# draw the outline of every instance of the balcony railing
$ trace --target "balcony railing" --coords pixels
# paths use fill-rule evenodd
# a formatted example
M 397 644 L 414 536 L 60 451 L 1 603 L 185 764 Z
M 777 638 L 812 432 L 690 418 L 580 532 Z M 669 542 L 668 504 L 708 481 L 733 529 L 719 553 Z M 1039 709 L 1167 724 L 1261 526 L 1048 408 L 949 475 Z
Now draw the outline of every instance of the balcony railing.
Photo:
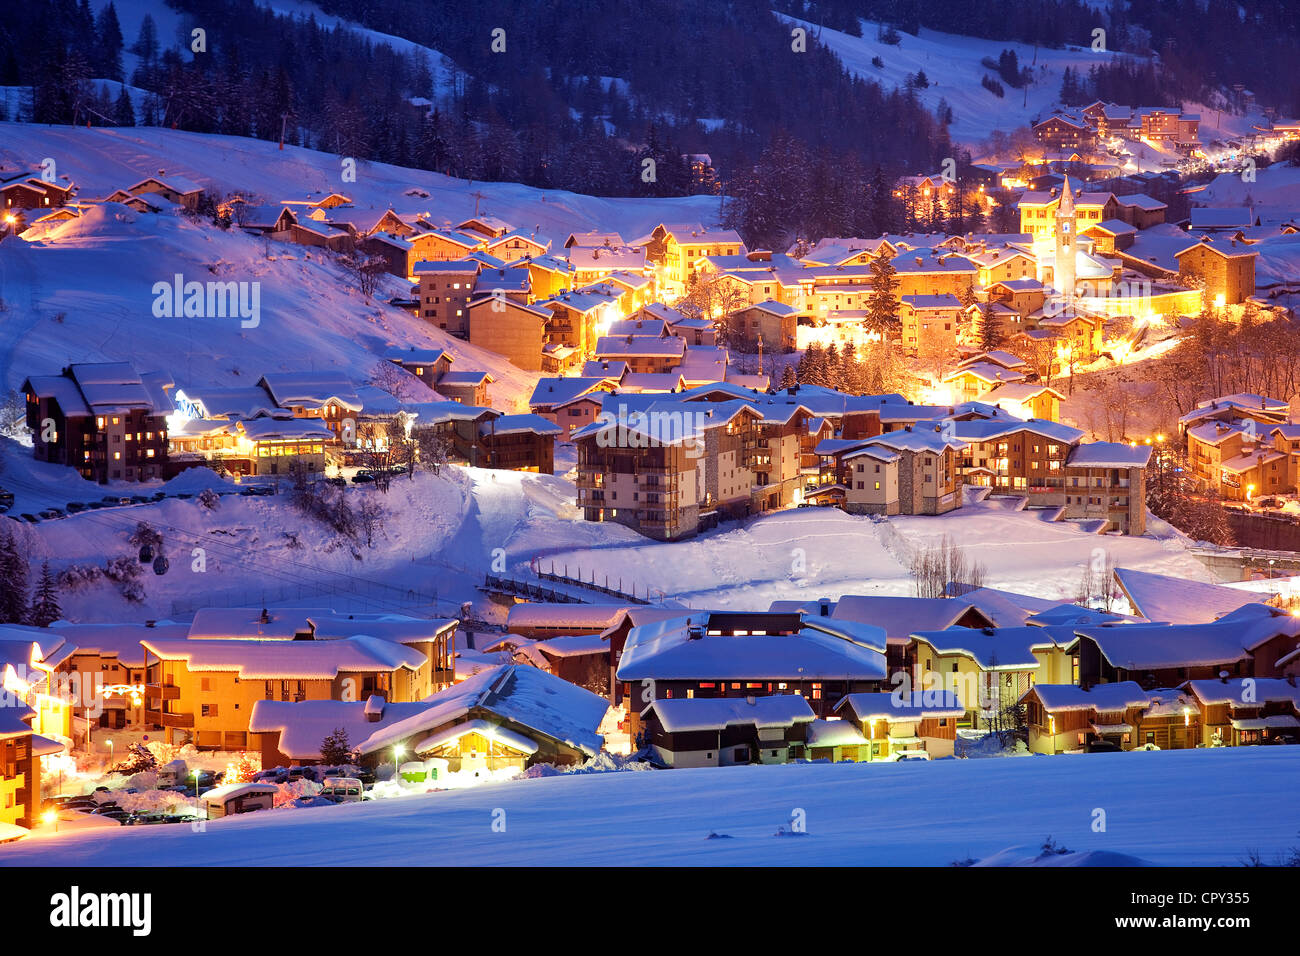
M 194 714 L 173 714 L 151 710 L 145 710 L 145 716 L 146 722 L 160 725 L 166 728 L 194 728 Z

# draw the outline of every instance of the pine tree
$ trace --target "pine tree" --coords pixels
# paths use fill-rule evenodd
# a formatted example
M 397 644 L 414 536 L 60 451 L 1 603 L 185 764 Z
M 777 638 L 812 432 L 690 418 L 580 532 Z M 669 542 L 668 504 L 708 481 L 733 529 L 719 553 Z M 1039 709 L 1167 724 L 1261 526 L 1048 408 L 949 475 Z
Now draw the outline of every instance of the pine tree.
M 136 125 L 135 115 L 127 89 L 124 84 L 120 89 L 112 114 L 114 125 L 121 127 L 131 127 Z
M 798 380 L 795 365 L 792 363 L 787 363 L 784 367 L 779 382 L 779 388 L 786 389 L 794 387 L 798 384 Z
M 20 553 L 19 545 L 10 529 L 6 526 L 0 539 L 0 623 L 25 624 L 28 620 L 28 568 L 26 556 Z
M 824 354 L 825 372 L 825 384 L 827 388 L 840 389 L 842 384 L 841 379 L 841 357 L 837 346 L 833 341 Z
M 882 248 L 881 252 L 870 262 L 873 291 L 866 322 L 869 331 L 879 333 L 886 337 L 899 326 L 898 310 L 899 302 L 895 293 L 898 287 L 897 272 L 892 263 L 892 257 L 887 248 Z
M 121 56 L 124 46 L 119 20 L 114 5 L 111 1 L 101 10 L 95 22 L 95 29 L 98 43 L 94 55 L 94 63 L 100 69 L 96 77 L 121 81 L 123 77 Z
M 43 564 L 30 612 L 30 621 L 33 626 L 48 627 L 62 616 L 62 611 L 58 601 L 57 588 L 47 560 Z
M 987 352 L 998 349 L 1004 344 L 1004 338 L 1000 322 L 993 312 L 993 303 L 990 301 L 985 303 L 981 309 L 978 332 L 978 340 L 980 349 Z
M 142 20 L 137 40 L 130 50 L 139 57 L 144 65 L 151 65 L 158 55 L 159 51 L 159 44 L 155 22 L 150 14 L 146 13 Z
M 322 742 L 320 752 L 323 764 L 336 766 L 348 763 L 351 758 L 351 748 L 347 728 L 336 728 L 332 733 L 325 737 Z

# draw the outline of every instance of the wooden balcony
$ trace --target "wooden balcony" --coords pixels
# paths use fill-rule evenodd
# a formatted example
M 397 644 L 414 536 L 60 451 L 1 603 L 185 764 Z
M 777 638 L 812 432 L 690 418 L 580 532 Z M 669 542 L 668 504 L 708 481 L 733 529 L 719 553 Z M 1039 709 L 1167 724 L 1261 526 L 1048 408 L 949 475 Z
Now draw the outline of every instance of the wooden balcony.
M 194 714 L 171 714 L 154 710 L 145 710 L 145 719 L 147 723 L 160 725 L 165 728 L 194 728 Z
M 180 699 L 180 687 L 172 685 L 146 684 L 146 696 L 153 699 L 172 700 Z

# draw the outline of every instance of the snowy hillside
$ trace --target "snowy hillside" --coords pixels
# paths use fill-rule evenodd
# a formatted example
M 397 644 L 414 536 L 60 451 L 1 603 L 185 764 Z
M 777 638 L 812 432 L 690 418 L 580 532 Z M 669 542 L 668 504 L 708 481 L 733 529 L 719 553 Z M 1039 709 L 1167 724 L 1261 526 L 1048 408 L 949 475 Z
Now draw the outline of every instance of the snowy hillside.
M 272 243 L 168 215 L 139 214 L 120 207 L 103 207 L 77 220 L 44 229 L 39 242 L 0 242 L 0 296 L 10 308 L 0 318 L 0 385 L 15 390 L 27 375 L 54 372 L 69 362 L 129 360 L 142 370 L 164 370 L 180 384 L 250 384 L 267 371 L 341 369 L 363 381 L 388 344 L 446 348 L 467 368 L 484 368 L 496 378 L 490 397 L 497 408 L 519 411 L 535 380 L 495 355 L 444 334 L 404 312 L 351 292 L 334 258 L 303 246 Z M 339 157 L 255 140 L 154 129 L 115 130 L 0 124 L 0 169 L 12 174 L 53 158 L 58 175 L 78 183 L 80 200 L 103 196 L 161 169 L 221 192 L 244 190 L 272 203 L 344 190 L 362 207 L 426 213 L 455 223 L 475 213 L 474 191 L 485 197 L 478 210 L 562 240 L 571 230 L 616 228 L 634 236 L 662 220 L 705 219 L 717 212 L 716 201 L 707 197 L 679 200 L 616 200 L 537 190 L 512 184 L 473 184 L 391 166 L 360 164 L 357 183 L 341 183 Z M 189 280 L 255 281 L 261 283 L 261 323 L 244 329 L 237 320 L 153 318 L 153 285 L 179 273 Z M 390 278 L 382 298 L 409 290 L 407 283 Z
M 0 847 L 0 866 L 451 865 L 626 865 L 630 859 L 643 866 L 734 865 L 947 866 L 959 861 L 1053 865 L 1239 866 L 1253 850 L 1269 863 L 1297 844 L 1293 784 L 1300 767 L 1300 747 L 1253 747 L 1035 758 L 795 765 L 564 775 L 324 808 L 272 810 L 209 822 L 199 833 L 186 826 L 136 827 L 36 836 Z M 1039 847 L 1049 838 L 1074 855 L 1041 857 Z M 799 819 L 807 832 L 790 835 L 792 817 Z M 1230 807 L 1249 807 L 1251 812 L 1223 812 Z
M 520 229 L 538 232 L 559 244 L 574 230 L 617 230 L 629 237 L 644 234 L 660 221 L 700 221 L 707 225 L 717 222 L 718 198 L 705 196 L 664 199 L 603 198 L 505 183 L 466 182 L 431 172 L 378 163 L 358 162 L 356 182 L 342 182 L 341 156 L 287 145 L 282 152 L 275 143 L 240 137 L 207 135 L 155 128 L 112 129 L 33 126 L 29 124 L 0 124 L 0 171 L 33 167 L 47 157 L 55 158 L 60 176 L 68 176 L 80 186 L 79 199 L 102 196 L 162 169 L 218 191 L 246 190 L 268 202 L 319 198 L 336 191 L 347 193 L 358 207 L 429 213 L 435 221 L 459 222 L 476 213 L 475 191 L 483 195 L 476 212 L 504 219 Z
M 856 37 L 784 16 L 793 25 L 802 26 L 839 57 L 848 71 L 891 87 L 905 87 L 910 75 L 923 71 L 931 86 L 917 91 L 918 98 L 932 111 L 945 99 L 953 110 L 952 139 L 967 144 L 985 140 L 994 129 L 1009 132 L 1049 113 L 1058 100 L 1064 71 L 1067 67 L 1086 73 L 1091 67 L 1127 54 L 1095 53 L 1086 48 L 1046 49 L 1008 41 L 987 40 L 920 29 L 918 37 L 903 33 L 897 47 L 877 41 L 877 24 L 862 20 L 862 37 Z M 996 74 L 980 63 L 983 58 L 997 59 L 1003 49 L 1014 49 L 1021 66 L 1033 69 L 1034 79 L 1027 89 L 1008 89 L 1001 99 L 981 85 L 982 76 Z M 876 67 L 871 60 L 879 56 L 884 67 Z

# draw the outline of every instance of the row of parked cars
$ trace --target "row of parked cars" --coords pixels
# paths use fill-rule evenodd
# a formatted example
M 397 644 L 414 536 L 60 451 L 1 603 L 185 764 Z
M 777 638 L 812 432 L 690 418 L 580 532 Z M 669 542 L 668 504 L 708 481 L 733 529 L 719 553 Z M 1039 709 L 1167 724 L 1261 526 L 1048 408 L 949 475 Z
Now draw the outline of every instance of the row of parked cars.
M 84 502 L 76 501 L 68 503 L 64 508 L 54 507 L 45 509 L 36 514 L 26 513 L 17 516 L 8 515 L 14 520 L 37 524 L 44 520 L 56 520 L 75 514 L 102 509 L 160 502 L 168 498 L 186 500 L 195 498 L 197 494 L 189 492 L 168 493 L 163 491 L 157 491 L 150 495 L 107 495 L 100 499 Z M 277 490 L 272 485 L 251 485 L 237 491 L 229 490 L 215 492 L 220 495 L 259 496 L 274 496 Z M 13 507 L 13 494 L 0 491 L 0 514 L 5 514 Z
M 130 811 L 123 809 L 114 799 L 98 800 L 91 795 L 53 797 L 47 800 L 44 809 L 48 811 L 61 812 L 66 811 L 89 814 L 105 820 L 112 820 L 123 826 L 163 824 L 188 822 L 189 817 L 166 814 L 154 811 Z M 134 787 L 120 792 L 127 793 L 137 793 Z

